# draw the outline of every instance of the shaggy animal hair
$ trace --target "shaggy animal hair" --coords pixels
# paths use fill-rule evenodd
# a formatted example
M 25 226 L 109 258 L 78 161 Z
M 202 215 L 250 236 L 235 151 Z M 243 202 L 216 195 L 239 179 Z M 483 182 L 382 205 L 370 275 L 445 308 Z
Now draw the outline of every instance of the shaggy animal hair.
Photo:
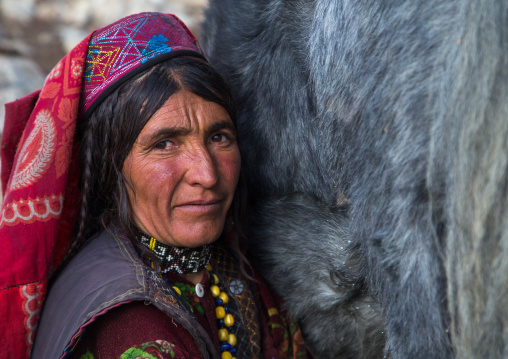
M 256 212 L 264 214 L 252 216 L 249 233 L 255 233 L 257 247 L 269 247 L 270 251 L 260 253 L 255 251 L 257 267 L 261 269 L 273 288 L 277 288 L 279 292 L 289 304 L 291 313 L 294 317 L 299 319 L 306 337 L 306 342 L 321 357 L 332 358 L 338 356 L 342 358 L 382 358 L 382 351 L 384 343 L 383 322 L 379 306 L 361 274 L 363 263 L 358 250 L 352 242 L 347 222 L 341 208 L 330 209 L 315 200 L 304 195 L 295 194 L 259 203 Z M 320 242 L 315 244 L 315 248 L 308 248 L 310 238 L 316 239 Z
M 238 121 L 240 143 L 252 207 L 249 216 L 252 254 L 263 274 L 285 300 L 291 313 L 299 320 L 310 349 L 316 358 L 367 358 L 387 356 L 394 358 L 508 358 L 508 1 L 466 0 L 447 1 L 427 0 L 375 1 L 309 0 L 211 0 L 203 28 L 202 44 L 212 64 L 227 78 L 236 93 L 240 111 Z

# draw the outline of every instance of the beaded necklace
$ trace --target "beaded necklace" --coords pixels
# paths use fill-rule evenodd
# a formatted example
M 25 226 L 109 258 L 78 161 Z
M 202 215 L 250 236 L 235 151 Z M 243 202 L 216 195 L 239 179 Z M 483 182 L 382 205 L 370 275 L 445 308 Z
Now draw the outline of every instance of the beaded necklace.
M 181 274 L 196 273 L 205 268 L 209 262 L 211 257 L 210 246 L 206 245 L 195 248 L 180 248 L 167 245 L 160 242 L 154 238 L 148 235 L 136 228 L 136 236 L 140 243 L 150 249 L 160 261 L 160 273 L 166 273 L 171 272 Z
M 236 355 L 236 348 L 237 340 L 236 336 L 233 332 L 233 327 L 235 322 L 233 316 L 229 311 L 228 302 L 229 304 L 229 298 L 226 292 L 221 290 L 219 286 L 220 282 L 218 275 L 212 272 L 212 267 L 209 263 L 206 268 L 210 274 L 210 288 L 212 295 L 215 299 L 216 307 L 216 316 L 219 328 L 218 335 L 220 343 L 221 359 L 237 359 L 232 355 Z
M 210 262 L 211 257 L 210 246 L 208 245 L 197 248 L 177 248 L 161 243 L 154 238 L 147 235 L 138 229 L 136 229 L 137 239 L 145 246 L 151 250 L 160 261 L 160 273 L 166 273 L 170 272 L 180 274 L 195 273 L 206 267 L 210 280 L 210 289 L 216 305 L 215 311 L 218 327 L 218 336 L 220 344 L 221 355 L 221 359 L 235 359 L 237 339 L 233 328 L 235 323 L 233 315 L 230 313 L 228 305 L 229 301 L 229 297 L 225 291 L 221 290 L 219 276 L 213 272 L 213 268 Z M 204 287 L 199 282 L 195 287 L 195 293 L 200 299 L 205 295 Z M 181 290 L 176 286 L 172 286 L 176 293 L 182 295 Z M 149 266 L 153 265 L 148 257 L 145 260 Z M 171 285 L 169 278 L 164 278 L 167 283 Z

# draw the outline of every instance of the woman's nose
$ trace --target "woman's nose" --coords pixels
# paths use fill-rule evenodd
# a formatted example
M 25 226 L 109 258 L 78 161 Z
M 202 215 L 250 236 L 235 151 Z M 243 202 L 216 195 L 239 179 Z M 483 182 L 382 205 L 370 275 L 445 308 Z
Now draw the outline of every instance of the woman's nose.
M 192 185 L 201 185 L 206 188 L 212 187 L 219 181 L 219 176 L 213 156 L 207 148 L 201 146 L 190 150 L 190 166 L 187 172 L 187 180 Z

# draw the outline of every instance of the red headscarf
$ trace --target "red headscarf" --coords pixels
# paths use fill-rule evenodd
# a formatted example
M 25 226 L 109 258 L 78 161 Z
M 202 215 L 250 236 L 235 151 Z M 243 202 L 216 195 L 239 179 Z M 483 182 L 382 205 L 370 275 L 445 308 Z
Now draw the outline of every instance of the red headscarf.
M 144 69 L 173 56 L 187 54 L 198 56 L 202 54 L 196 39 L 179 19 L 172 15 L 155 13 L 142 13 L 127 17 L 94 32 L 80 43 L 56 65 L 48 76 L 42 89 L 7 105 L 1 151 L 1 178 L 4 197 L 0 214 L 0 331 L 0 350 L 16 358 L 28 357 L 33 341 L 49 278 L 65 255 L 80 206 L 80 195 L 78 187 L 80 172 L 78 153 L 79 144 L 74 141 L 76 124 L 78 120 L 89 115 L 103 99 L 122 83 Z

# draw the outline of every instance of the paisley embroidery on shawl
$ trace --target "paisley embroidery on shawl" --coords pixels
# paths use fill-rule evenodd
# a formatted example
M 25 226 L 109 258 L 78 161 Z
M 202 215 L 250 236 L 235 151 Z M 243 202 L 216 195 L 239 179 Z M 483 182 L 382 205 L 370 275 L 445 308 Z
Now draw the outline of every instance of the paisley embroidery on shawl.
M 5 203 L 1 214 L 0 223 L 0 229 L 5 224 L 14 225 L 20 222 L 27 223 L 32 223 L 36 221 L 46 221 L 60 216 L 63 206 L 63 195 L 56 196 L 54 195 L 33 199 L 30 198 L 26 200 L 13 201 L 9 203 Z
M 50 111 L 46 110 L 42 110 L 37 115 L 34 122 L 35 126 L 28 137 L 25 141 L 21 151 L 18 156 L 15 173 L 11 183 L 11 190 L 23 188 L 36 182 L 48 168 L 48 163 L 51 159 L 55 148 L 55 125 L 52 117 Z

